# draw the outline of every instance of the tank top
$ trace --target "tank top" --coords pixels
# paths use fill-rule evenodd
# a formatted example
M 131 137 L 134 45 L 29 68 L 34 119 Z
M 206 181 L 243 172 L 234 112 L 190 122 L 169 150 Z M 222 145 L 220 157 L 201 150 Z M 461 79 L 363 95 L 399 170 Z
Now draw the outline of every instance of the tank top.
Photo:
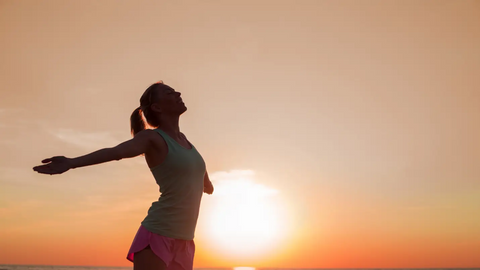
M 190 150 L 181 145 L 163 131 L 159 129 L 155 129 L 164 139 L 168 148 L 168 152 L 164 162 L 152 168 L 151 171 L 157 184 L 159 185 L 161 194 L 158 201 L 152 203 L 145 218 L 141 223 L 148 231 L 171 238 L 187 240 L 193 240 L 199 212 L 201 198 L 203 194 L 204 178 L 206 167 L 203 159 L 196 149 L 192 144 Z

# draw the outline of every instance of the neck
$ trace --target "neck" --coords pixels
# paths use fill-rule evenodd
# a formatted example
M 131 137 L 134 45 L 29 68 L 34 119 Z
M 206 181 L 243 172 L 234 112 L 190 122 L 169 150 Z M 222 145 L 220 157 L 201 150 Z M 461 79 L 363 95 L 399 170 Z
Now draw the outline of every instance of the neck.
M 176 137 L 180 137 L 179 118 L 179 116 L 161 116 L 160 119 L 160 125 L 158 128 L 162 130 L 170 135 L 174 135 Z

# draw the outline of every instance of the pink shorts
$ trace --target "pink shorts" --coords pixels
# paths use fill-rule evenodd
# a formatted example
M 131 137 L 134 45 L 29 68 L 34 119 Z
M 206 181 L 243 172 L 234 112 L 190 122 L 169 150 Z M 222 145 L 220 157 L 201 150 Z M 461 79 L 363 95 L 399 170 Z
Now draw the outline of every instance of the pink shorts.
M 144 249 L 149 245 L 151 249 L 166 265 L 168 270 L 193 270 L 193 263 L 195 248 L 194 240 L 184 240 L 171 238 L 150 232 L 141 225 L 138 230 L 127 255 L 127 259 L 133 262 L 134 254 Z

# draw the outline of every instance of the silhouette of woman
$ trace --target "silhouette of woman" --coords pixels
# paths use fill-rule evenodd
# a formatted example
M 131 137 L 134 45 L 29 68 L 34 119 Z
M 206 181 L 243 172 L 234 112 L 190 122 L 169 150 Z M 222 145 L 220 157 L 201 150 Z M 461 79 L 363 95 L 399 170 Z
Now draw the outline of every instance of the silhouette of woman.
M 207 172 L 204 160 L 194 147 L 180 131 L 179 124 L 179 118 L 187 109 L 181 98 L 181 94 L 161 81 L 148 87 L 140 99 L 140 105 L 132 114 L 130 119 L 133 138 L 114 147 L 101 149 L 86 155 L 74 158 L 69 158 L 62 156 L 57 156 L 43 160 L 44 165 L 37 166 L 32 168 L 39 173 L 46 174 L 60 174 L 72 169 L 121 159 L 134 157 L 144 154 L 147 163 L 160 189 L 161 194 L 157 202 L 153 202 L 139 228 L 127 254 L 127 259 L 134 262 L 134 270 L 192 270 L 195 247 L 193 239 L 198 216 L 200 203 L 203 193 L 212 194 L 214 189 Z M 149 125 L 156 129 L 148 129 L 142 118 L 142 113 Z

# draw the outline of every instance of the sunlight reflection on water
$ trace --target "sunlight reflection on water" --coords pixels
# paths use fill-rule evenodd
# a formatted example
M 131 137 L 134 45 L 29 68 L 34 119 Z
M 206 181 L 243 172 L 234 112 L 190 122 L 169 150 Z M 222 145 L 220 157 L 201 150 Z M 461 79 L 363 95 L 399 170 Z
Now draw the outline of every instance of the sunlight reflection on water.
M 255 270 L 255 267 L 234 267 L 233 270 Z

